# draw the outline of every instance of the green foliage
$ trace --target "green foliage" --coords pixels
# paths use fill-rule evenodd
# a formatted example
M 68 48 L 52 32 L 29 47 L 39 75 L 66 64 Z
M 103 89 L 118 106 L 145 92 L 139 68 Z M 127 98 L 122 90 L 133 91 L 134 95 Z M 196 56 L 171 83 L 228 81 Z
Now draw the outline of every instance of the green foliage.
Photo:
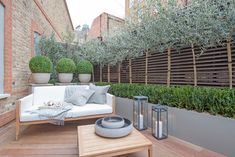
M 67 24 L 66 33 L 62 33 L 63 41 L 65 41 L 67 43 L 73 43 L 75 39 L 75 32 L 71 31 L 70 30 L 69 26 Z
M 202 52 L 205 48 L 218 45 L 228 38 L 234 35 L 235 26 L 234 22 L 235 14 L 234 8 L 235 4 L 234 0 L 193 0 L 186 6 L 182 6 L 177 3 L 177 0 L 169 0 L 167 5 L 161 2 L 163 0 L 145 0 L 144 5 L 136 6 L 130 18 L 126 20 L 124 25 L 120 28 L 114 29 L 104 37 L 105 40 L 99 43 L 97 40 L 93 40 L 83 45 L 84 53 L 91 57 L 90 61 L 100 64 L 100 65 L 115 64 L 129 58 L 135 58 L 143 55 L 146 50 L 163 52 L 168 48 L 177 49 L 177 50 L 183 47 L 194 45 L 201 46 Z M 137 16 L 137 12 L 143 12 L 138 17 Z M 96 56 L 96 52 L 98 52 Z
M 40 39 L 39 46 L 41 50 L 42 54 L 50 58 L 53 64 L 55 65 L 60 58 L 64 57 L 63 52 L 64 54 L 64 49 L 62 45 L 56 41 L 55 35 L 53 33 L 51 36 L 47 38 L 48 37 L 43 37 Z
M 112 84 L 109 92 L 119 97 L 129 98 L 132 99 L 136 95 L 145 95 L 149 97 L 149 102 L 155 104 L 159 103 L 165 105 L 173 107 L 182 108 L 190 110 L 194 110 L 198 112 L 207 112 L 213 115 L 221 115 L 227 117 L 235 118 L 235 90 L 231 90 L 226 88 L 199 87 L 185 86 L 173 86 L 169 87 L 162 85 L 155 85 L 133 84 L 127 84 L 121 83 L 123 84 Z M 108 83 L 96 83 L 99 85 L 104 85 Z
M 56 42 L 54 36 L 42 39 L 42 52 L 52 60 L 54 65 L 60 57 L 65 57 L 73 59 L 76 63 L 82 60 L 89 60 L 93 64 L 98 64 L 102 66 L 109 64 L 114 65 L 121 62 L 126 59 L 134 58 L 142 56 L 147 50 L 150 52 L 164 52 L 168 48 L 179 50 L 183 47 L 194 46 L 201 46 L 202 54 L 207 47 L 221 45 L 223 41 L 225 41 L 235 35 L 235 0 L 191 0 L 187 6 L 179 5 L 177 0 L 168 0 L 168 4 L 162 3 L 162 0 L 145 0 L 143 5 L 137 5 L 133 11 L 133 15 L 125 19 L 125 23 L 120 27 L 115 28 L 107 33 L 102 34 L 104 40 L 100 41 L 97 39 L 91 40 L 81 45 L 75 44 L 61 44 Z M 65 40 L 71 43 L 71 40 Z M 141 12 L 142 14 L 136 15 Z
M 44 56 L 36 56 L 32 58 L 31 59 L 29 63 L 29 67 L 32 73 L 51 73 L 52 71 L 52 63 L 50 59 L 48 57 Z
M 91 64 L 92 63 L 86 60 L 83 60 L 79 62 L 77 66 L 77 70 L 79 74 L 91 74 L 93 69 L 93 65 Z
M 59 73 L 74 73 L 76 69 L 76 66 L 73 60 L 68 58 L 61 58 L 58 62 L 56 66 L 56 71 Z

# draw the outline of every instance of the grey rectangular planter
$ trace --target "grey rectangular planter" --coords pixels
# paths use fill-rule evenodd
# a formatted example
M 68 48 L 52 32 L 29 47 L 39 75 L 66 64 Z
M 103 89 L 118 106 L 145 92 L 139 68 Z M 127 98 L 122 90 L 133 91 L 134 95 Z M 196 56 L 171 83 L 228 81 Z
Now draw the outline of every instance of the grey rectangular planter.
M 215 116 L 205 113 L 200 113 L 193 111 L 189 111 L 187 110 L 170 107 L 168 108 L 169 118 L 169 134 L 173 136 L 189 142 L 200 146 L 231 157 L 235 157 L 235 119 L 226 118 L 221 116 Z M 132 120 L 133 106 L 133 102 L 131 99 L 121 98 L 118 97 L 116 100 L 116 110 L 118 114 Z M 149 104 L 149 128 L 150 126 L 151 106 L 154 104 Z

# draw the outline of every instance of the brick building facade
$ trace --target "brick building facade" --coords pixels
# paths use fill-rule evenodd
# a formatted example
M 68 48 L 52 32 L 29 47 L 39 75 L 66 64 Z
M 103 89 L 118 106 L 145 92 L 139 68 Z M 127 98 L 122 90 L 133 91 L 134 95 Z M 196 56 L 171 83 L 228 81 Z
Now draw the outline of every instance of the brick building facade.
M 0 37 L 0 41 L 2 46 L 2 50 L 0 49 L 1 56 L 0 65 L 0 80 L 0 114 L 4 109 L 5 104 L 13 103 L 17 99 L 27 94 L 28 94 L 31 74 L 28 65 L 30 58 L 35 55 L 35 46 L 36 38 L 41 35 L 50 36 L 53 32 L 58 41 L 63 41 L 63 34 L 66 34 L 67 31 L 73 31 L 73 28 L 70 16 L 68 11 L 67 4 L 65 0 L 0 0 L 0 28 L 4 33 L 3 38 Z M 2 30 L 1 25 L 3 28 Z
M 111 32 L 113 28 L 121 25 L 124 24 L 124 19 L 117 17 L 107 13 L 103 13 L 101 14 L 93 20 L 91 27 L 88 33 L 88 39 L 92 39 L 100 37 L 102 37 L 104 33 L 111 33 Z

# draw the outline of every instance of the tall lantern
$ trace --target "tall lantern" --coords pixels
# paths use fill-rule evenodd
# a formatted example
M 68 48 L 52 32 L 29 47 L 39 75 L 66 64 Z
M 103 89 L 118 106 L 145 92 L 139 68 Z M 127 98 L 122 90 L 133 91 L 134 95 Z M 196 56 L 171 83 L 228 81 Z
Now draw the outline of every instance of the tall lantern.
M 148 101 L 148 97 L 144 96 L 134 96 L 133 113 L 133 124 L 136 129 L 140 130 L 144 130 L 148 128 L 148 103 L 147 105 Z
M 154 105 L 156 106 L 152 106 L 152 134 L 155 138 L 160 139 L 158 140 L 164 139 L 168 137 L 168 111 L 167 107 L 159 105 Z

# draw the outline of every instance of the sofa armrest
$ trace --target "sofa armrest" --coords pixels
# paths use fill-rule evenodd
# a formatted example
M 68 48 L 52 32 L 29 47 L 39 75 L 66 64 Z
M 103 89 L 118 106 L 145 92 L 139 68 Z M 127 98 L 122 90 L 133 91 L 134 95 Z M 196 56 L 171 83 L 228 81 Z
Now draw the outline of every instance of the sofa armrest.
M 115 113 L 115 107 L 116 109 L 115 100 L 115 96 L 111 94 L 107 93 L 106 97 L 107 95 L 107 105 L 111 106 L 113 110 L 113 113 Z
M 17 105 L 20 105 L 18 106 L 21 114 L 23 112 L 30 108 L 33 104 L 33 94 L 31 94 L 21 99 L 19 99 Z

